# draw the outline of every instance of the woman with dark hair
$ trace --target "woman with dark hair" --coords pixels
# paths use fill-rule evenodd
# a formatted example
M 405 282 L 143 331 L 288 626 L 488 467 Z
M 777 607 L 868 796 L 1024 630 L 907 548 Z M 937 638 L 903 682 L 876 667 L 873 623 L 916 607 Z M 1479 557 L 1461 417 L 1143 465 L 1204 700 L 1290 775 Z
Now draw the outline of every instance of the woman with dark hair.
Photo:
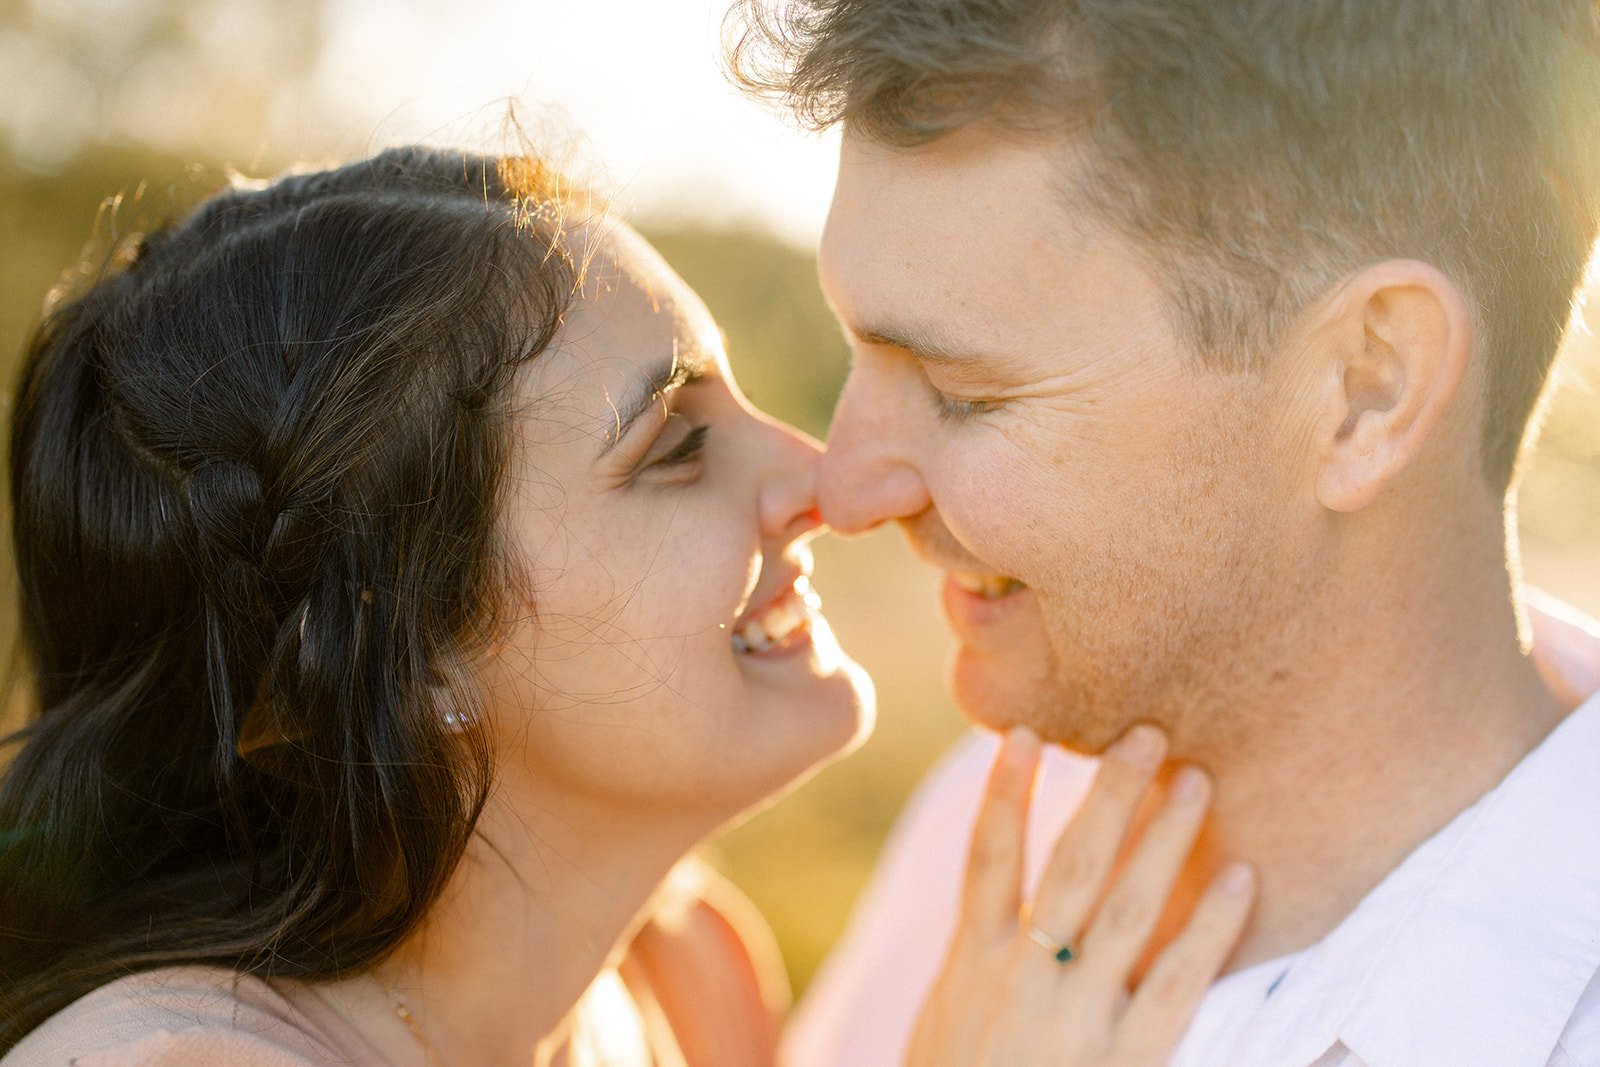
M 810 586 L 817 445 L 753 410 L 735 390 L 714 324 L 690 291 L 630 229 L 585 205 L 538 161 L 402 148 L 347 167 L 219 193 L 183 223 L 146 235 L 46 318 L 28 348 L 11 431 L 11 489 L 25 650 L 39 705 L 0 780 L 0 1048 L 6 1064 L 760 1064 L 772 1062 L 781 1001 L 759 922 L 727 887 L 680 862 L 707 836 L 850 746 L 868 727 L 871 688 L 832 638 Z M 1001 1039 L 1055 1033 L 1056 1002 L 1008 995 L 1023 982 L 1073 1005 L 1109 1005 L 1133 966 L 1063 969 L 1078 933 L 1108 959 L 1150 932 L 1090 922 L 1082 858 L 1111 858 L 1159 760 L 1160 737 L 1144 729 L 1117 751 L 1034 904 L 1040 919 L 1018 928 L 1020 840 L 1038 742 L 1020 733 L 1005 744 L 975 840 L 968 919 L 929 1010 L 917 1063 L 1017 1062 Z M 1206 897 L 1184 937 L 1154 965 L 1172 970 L 1160 999 L 1136 996 L 1038 1062 L 1100 1064 L 1138 1039 L 1160 1045 L 1203 987 L 1175 979 L 1215 973 L 1243 922 L 1249 890 Z M 1115 888 L 1159 900 L 1198 829 L 1204 796 L 1162 806 Z

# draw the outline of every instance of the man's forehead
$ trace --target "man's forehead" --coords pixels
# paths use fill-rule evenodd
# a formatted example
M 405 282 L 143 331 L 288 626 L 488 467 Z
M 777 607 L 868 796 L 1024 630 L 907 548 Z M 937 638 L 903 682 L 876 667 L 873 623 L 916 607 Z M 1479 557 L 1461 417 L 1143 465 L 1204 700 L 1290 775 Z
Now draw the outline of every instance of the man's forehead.
M 1064 205 L 1068 178 L 1088 162 L 1084 138 L 1073 131 L 1027 134 L 1000 132 L 974 123 L 932 141 L 910 146 L 893 145 L 848 133 L 842 138 L 837 190 L 849 192 L 857 187 L 871 199 L 918 202 L 939 213 L 997 212 L 1017 203 Z
M 861 333 L 918 336 L 933 348 L 970 348 L 976 341 L 968 327 L 994 315 L 1003 315 L 1075 269 L 1077 243 L 1071 238 L 1072 224 L 1057 194 L 1056 172 L 1045 148 L 1012 139 L 970 136 L 963 144 L 901 149 L 847 138 L 841 157 L 840 179 L 819 248 L 819 273 L 822 286 L 841 321 L 861 339 Z

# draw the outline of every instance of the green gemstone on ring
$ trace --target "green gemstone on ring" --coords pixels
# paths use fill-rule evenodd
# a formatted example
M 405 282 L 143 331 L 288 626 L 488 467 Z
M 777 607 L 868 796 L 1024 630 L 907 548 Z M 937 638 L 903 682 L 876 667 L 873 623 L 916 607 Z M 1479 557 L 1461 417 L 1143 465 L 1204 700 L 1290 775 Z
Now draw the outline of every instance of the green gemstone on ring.
M 1075 958 L 1078 954 L 1071 945 L 1057 940 L 1041 929 L 1032 922 L 1030 909 L 1025 906 L 1019 910 L 1018 920 L 1021 931 L 1027 938 L 1048 951 L 1058 964 L 1063 965 Z

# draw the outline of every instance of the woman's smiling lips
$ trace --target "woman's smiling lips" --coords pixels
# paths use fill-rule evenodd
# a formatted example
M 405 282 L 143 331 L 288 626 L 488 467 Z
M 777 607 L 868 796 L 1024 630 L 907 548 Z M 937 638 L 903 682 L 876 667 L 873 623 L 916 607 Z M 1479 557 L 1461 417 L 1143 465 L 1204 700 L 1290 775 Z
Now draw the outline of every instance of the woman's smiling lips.
M 812 617 L 820 613 L 821 599 L 810 585 L 809 576 L 803 571 L 798 573 L 759 606 L 746 612 L 735 622 L 730 640 L 735 651 L 743 655 L 777 658 L 798 651 L 810 644 Z

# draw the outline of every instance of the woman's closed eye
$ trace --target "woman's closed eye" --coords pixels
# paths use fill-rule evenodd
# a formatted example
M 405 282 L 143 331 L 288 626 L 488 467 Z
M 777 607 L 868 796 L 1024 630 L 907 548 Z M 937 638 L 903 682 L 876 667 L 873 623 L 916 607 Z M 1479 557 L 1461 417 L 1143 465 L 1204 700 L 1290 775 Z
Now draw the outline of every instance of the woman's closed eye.
M 684 476 L 692 469 L 702 454 L 709 435 L 710 425 L 702 424 L 691 428 L 673 444 L 651 456 L 647 456 L 640 469 L 640 473 L 653 472 L 664 472 L 672 474 L 675 480 L 686 480 Z

